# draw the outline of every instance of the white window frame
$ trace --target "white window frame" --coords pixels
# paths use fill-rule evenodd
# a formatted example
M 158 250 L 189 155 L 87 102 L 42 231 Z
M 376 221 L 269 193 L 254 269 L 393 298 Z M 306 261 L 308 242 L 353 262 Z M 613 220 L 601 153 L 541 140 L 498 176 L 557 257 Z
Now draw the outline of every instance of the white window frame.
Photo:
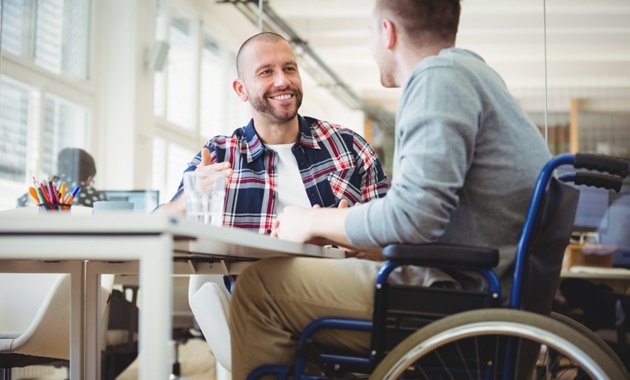
M 88 121 L 85 146 L 80 146 L 94 154 L 95 141 L 93 139 L 95 126 L 94 119 L 96 112 L 96 86 L 94 78 L 95 66 L 94 49 L 90 48 L 87 52 L 87 76 L 86 80 L 74 79 L 63 74 L 56 74 L 35 64 L 33 55 L 29 48 L 29 57 L 18 56 L 0 49 L 0 73 L 5 80 L 13 81 L 26 86 L 32 90 L 30 96 L 31 106 L 29 110 L 29 134 L 36 137 L 36 141 L 30 140 L 27 144 L 27 160 L 26 177 L 23 184 L 25 193 L 32 182 L 28 178 L 42 174 L 42 140 L 44 124 L 44 102 L 47 95 L 63 99 L 86 109 L 88 113 Z M 95 8 L 92 3 L 88 20 L 90 27 L 88 46 L 93 47 L 95 43 L 94 23 L 95 19 Z M 1 205 L 0 209 L 16 206 L 7 204 Z
M 236 76 L 236 69 L 229 69 L 235 65 L 235 55 L 227 47 L 220 43 L 217 32 L 203 22 L 199 12 L 180 2 L 171 1 L 166 4 L 165 26 L 166 30 L 156 31 L 157 38 L 166 41 L 170 40 L 168 35 L 172 14 L 188 18 L 194 26 L 193 32 L 197 42 L 195 55 L 195 84 L 194 125 L 191 131 L 169 121 L 165 115 L 154 115 L 155 130 L 153 148 L 153 157 L 160 157 L 160 160 L 154 159 L 152 172 L 153 176 L 152 187 L 160 190 L 160 203 L 168 201 L 175 193 L 177 183 L 167 183 L 169 178 L 173 178 L 173 174 L 166 171 L 178 165 L 184 170 L 186 162 L 176 163 L 170 162 L 169 151 L 169 145 L 173 144 L 182 149 L 197 153 L 211 136 L 202 135 L 200 123 L 201 91 L 201 62 L 204 36 L 209 35 L 218 45 L 220 52 L 220 58 L 223 62 L 222 69 L 222 74 L 225 79 L 221 85 L 223 99 L 226 106 L 222 108 L 224 125 L 217 129 L 215 134 L 229 135 L 237 128 L 243 125 L 234 124 L 238 117 L 229 113 L 235 109 L 237 114 L 241 109 L 245 110 L 247 106 L 238 99 L 231 88 L 231 82 Z M 242 108 L 235 106 L 233 102 L 242 103 Z M 247 123 L 250 118 L 243 118 L 242 123 Z M 164 102 L 165 114 L 167 106 Z M 164 97 L 168 97 L 165 92 Z M 163 79 L 167 82 L 168 78 Z

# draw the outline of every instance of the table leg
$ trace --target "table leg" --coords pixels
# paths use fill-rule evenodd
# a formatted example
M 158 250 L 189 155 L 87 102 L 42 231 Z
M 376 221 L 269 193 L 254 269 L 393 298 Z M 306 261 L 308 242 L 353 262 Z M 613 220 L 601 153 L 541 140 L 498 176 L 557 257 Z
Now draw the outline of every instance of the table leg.
M 140 258 L 140 287 L 142 294 L 140 310 L 139 339 L 139 356 L 140 362 L 139 379 L 144 380 L 168 379 L 170 371 L 168 350 L 171 337 L 172 309 L 172 288 L 171 279 L 173 268 L 172 258 L 173 244 L 172 237 L 168 235 L 162 235 L 157 238 L 154 245 L 142 247 L 143 253 Z
M 86 373 L 88 379 L 100 379 L 100 351 L 99 334 L 102 327 L 100 322 L 102 314 L 99 307 L 101 303 L 100 280 L 100 272 L 94 267 L 98 264 L 89 261 L 86 265 L 86 360 Z
M 70 363 L 69 374 L 70 380 L 80 379 L 84 379 L 86 370 L 85 361 L 85 320 L 84 307 L 85 293 L 85 262 L 81 261 L 72 263 L 71 274 L 71 294 L 70 333 Z

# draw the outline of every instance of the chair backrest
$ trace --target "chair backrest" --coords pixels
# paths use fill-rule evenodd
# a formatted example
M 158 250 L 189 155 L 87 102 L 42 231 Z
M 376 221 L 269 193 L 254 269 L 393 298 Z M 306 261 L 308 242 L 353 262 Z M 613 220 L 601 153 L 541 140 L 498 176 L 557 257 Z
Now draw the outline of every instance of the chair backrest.
M 219 276 L 213 275 L 210 276 L 198 275 L 191 277 L 189 300 L 190 307 L 200 328 L 218 363 L 227 370 L 231 370 L 231 348 L 229 324 L 229 294 L 222 283 L 218 283 Z
M 539 207 L 533 234 L 530 238 L 525 260 L 521 293 L 521 309 L 547 315 L 551 312 L 552 301 L 558 286 L 564 253 L 570 239 L 579 195 L 579 191 L 573 187 L 552 177 Z
M 70 344 L 69 338 L 70 318 L 70 294 L 71 290 L 70 275 L 66 274 L 14 273 L 0 273 L 0 331 L 0 354 L 12 353 L 33 356 L 69 360 Z M 101 290 L 102 310 L 104 310 L 112 287 L 113 275 L 103 275 Z M 4 362 L 0 357 L 0 364 Z
M 20 353 L 29 355 L 62 359 L 69 359 L 69 334 L 68 323 L 70 308 L 70 276 L 66 274 L 1 274 L 0 279 L 0 297 L 2 312 L 0 316 L 0 353 Z
M 510 307 L 545 314 L 550 314 L 553 298 L 558 286 L 564 252 L 568 244 L 573 227 L 579 194 L 578 190 L 564 183 L 570 181 L 578 185 L 594 186 L 619 192 L 623 183 L 623 179 L 630 171 L 630 164 L 628 160 L 605 156 L 585 154 L 566 154 L 555 157 L 545 165 L 538 178 L 523 230 L 517 248 L 512 289 L 510 296 Z M 579 172 L 563 174 L 557 179 L 552 177 L 553 171 L 560 166 L 569 164 L 576 169 L 587 169 L 595 172 Z

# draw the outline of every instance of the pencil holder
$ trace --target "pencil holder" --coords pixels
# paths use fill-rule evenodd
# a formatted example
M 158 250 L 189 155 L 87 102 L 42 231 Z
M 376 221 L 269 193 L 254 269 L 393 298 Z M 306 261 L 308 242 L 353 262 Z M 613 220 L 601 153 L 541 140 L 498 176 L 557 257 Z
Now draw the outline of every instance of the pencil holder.
M 67 204 L 55 203 L 52 204 L 44 203 L 42 204 L 38 204 L 40 212 L 40 213 L 57 212 L 69 212 L 71 208 L 71 204 Z

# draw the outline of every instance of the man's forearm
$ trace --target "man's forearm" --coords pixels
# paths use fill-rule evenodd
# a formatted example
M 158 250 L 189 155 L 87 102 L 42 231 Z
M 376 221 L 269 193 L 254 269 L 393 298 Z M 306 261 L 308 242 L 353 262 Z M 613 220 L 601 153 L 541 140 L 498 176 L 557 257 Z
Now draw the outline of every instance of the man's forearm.
M 348 208 L 325 208 L 321 209 L 313 210 L 312 218 L 310 227 L 312 234 L 315 238 L 322 238 L 331 241 L 338 245 L 346 247 L 351 247 L 351 246 L 345 231 L 345 222 L 348 212 Z
M 177 198 L 171 201 L 161 205 L 155 210 L 155 213 L 168 213 L 174 215 L 186 216 L 186 208 L 185 201 L 183 195 L 183 191 Z

